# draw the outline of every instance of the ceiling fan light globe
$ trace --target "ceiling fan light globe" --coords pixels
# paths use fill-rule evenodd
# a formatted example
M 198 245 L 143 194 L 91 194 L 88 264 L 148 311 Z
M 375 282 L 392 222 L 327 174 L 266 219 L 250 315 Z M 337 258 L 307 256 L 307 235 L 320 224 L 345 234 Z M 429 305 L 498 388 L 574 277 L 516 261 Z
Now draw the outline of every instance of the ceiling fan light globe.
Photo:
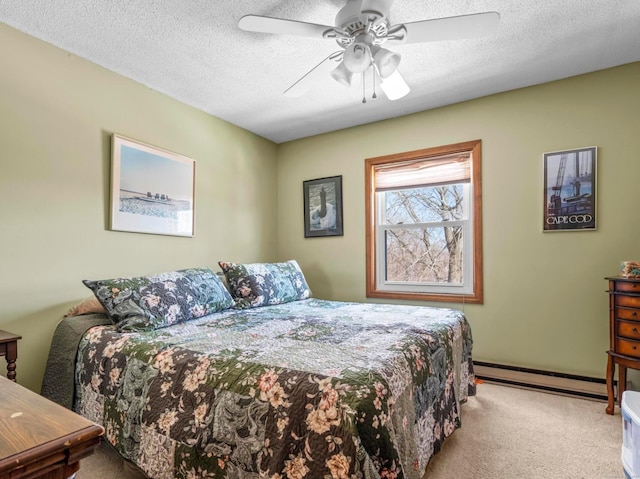
M 373 57 L 373 61 L 376 67 L 379 76 L 383 79 L 385 79 L 392 75 L 397 69 L 401 59 L 400 54 L 391 51 L 384 48 L 378 48 Z
M 345 50 L 344 54 L 343 63 L 348 70 L 353 73 L 361 73 L 368 69 L 371 66 L 372 60 L 370 48 L 366 45 L 361 43 L 353 43 Z
M 407 95 L 410 91 L 409 87 L 397 69 L 393 74 L 391 74 L 388 78 L 383 80 L 380 85 L 385 94 L 389 100 L 397 100 Z
M 330 72 L 330 76 L 336 81 L 342 85 L 346 87 L 351 87 L 352 77 L 353 79 L 353 73 L 348 70 L 342 61 L 335 69 Z

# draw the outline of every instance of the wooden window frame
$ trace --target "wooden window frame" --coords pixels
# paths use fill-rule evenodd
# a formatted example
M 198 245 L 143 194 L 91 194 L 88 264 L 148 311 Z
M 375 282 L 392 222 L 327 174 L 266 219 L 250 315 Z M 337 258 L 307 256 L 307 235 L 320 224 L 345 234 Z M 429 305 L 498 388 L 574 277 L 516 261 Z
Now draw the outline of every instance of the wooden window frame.
M 483 304 L 482 211 L 481 156 L 481 140 L 471 141 L 371 158 L 365 159 L 365 204 L 366 226 L 366 297 L 375 298 L 463 303 Z M 376 166 L 444 156 L 463 152 L 471 152 L 472 158 L 472 168 L 471 175 L 473 187 L 472 207 L 473 211 L 473 242 L 474 246 L 473 257 L 473 292 L 469 294 L 441 294 L 426 292 L 404 292 L 379 290 L 377 286 L 376 241 L 376 194 L 374 170 Z

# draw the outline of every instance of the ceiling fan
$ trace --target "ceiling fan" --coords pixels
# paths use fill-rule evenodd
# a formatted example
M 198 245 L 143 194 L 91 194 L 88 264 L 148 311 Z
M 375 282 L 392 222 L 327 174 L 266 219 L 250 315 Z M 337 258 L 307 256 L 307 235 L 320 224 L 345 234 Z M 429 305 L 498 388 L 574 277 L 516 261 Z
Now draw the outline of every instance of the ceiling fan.
M 328 74 L 343 86 L 351 87 L 357 77 L 361 77 L 364 91 L 366 73 L 371 70 L 374 99 L 376 81 L 389 100 L 397 100 L 409 93 L 410 88 L 398 70 L 401 55 L 385 48 L 381 45 L 396 45 L 477 37 L 488 34 L 498 26 L 500 15 L 496 12 L 488 12 L 405 23 L 393 25 L 389 17 L 389 11 L 393 0 L 347 0 L 347 4 L 337 14 L 334 27 L 325 25 L 257 15 L 245 15 L 239 21 L 239 27 L 246 31 L 275 34 L 295 35 L 335 40 L 341 49 L 331 54 L 297 81 L 284 92 L 285 96 L 298 97 Z

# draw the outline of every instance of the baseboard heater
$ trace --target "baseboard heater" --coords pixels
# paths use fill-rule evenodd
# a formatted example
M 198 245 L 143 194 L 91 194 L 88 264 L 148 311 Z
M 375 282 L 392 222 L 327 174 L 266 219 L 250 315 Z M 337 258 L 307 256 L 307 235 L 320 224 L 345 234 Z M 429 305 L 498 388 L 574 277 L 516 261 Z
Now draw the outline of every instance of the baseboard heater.
M 601 401 L 607 401 L 606 381 L 603 379 L 539 370 L 484 362 L 474 361 L 474 371 L 477 378 L 487 382 L 492 382 L 533 389 L 564 395 L 572 396 Z

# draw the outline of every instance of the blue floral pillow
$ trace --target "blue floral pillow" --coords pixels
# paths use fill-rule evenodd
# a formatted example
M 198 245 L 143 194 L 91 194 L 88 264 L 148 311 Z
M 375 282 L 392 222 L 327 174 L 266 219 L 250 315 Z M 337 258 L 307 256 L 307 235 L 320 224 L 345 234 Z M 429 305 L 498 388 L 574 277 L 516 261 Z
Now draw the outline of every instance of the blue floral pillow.
M 264 263 L 242 264 L 219 262 L 220 267 L 226 276 L 229 288 L 235 300 L 237 308 L 250 308 L 262 306 L 279 304 L 306 299 L 312 295 L 298 263 L 294 260 L 281 263 Z
M 82 282 L 89 288 L 104 307 L 111 319 L 117 324 L 120 331 L 146 331 L 161 328 L 203 316 L 232 307 L 235 302 L 214 271 L 208 268 L 194 268 L 140 277 L 111 279 L 94 281 L 86 280 Z

